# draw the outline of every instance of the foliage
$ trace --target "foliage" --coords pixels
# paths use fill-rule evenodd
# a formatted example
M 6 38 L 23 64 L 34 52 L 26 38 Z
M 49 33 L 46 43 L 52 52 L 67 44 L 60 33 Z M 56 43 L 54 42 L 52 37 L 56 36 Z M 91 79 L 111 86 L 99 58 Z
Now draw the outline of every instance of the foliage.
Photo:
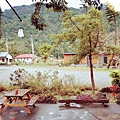
M 5 40 L 1 38 L 0 41 L 0 52 L 6 51 Z
M 15 70 L 12 75 L 12 72 L 10 75 L 10 80 L 11 80 L 10 84 L 13 86 L 19 86 L 21 88 L 28 88 L 29 87 L 28 82 L 28 77 L 32 76 L 31 77 L 33 76 L 31 75 L 26 71 L 24 70 L 26 69 L 22 69 L 18 68 L 18 70 Z
M 119 55 L 120 47 L 119 46 L 111 45 L 109 46 L 107 46 L 106 49 L 106 53 L 111 53 L 112 54 Z
M 57 98 L 55 96 L 47 94 L 48 95 L 40 95 L 38 101 L 38 103 L 49 103 L 52 104 L 50 103 L 55 104 L 57 103 Z
M 34 76 L 30 74 L 26 71 L 23 69 L 17 69 L 19 70 L 15 70 L 13 74 L 10 75 L 11 86 L 10 87 L 14 89 L 16 88 L 14 87 L 25 88 L 29 88 L 31 89 L 31 93 L 36 94 L 40 94 L 43 99 L 44 96 L 44 100 L 48 99 L 52 97 L 55 100 L 53 96 L 59 95 L 62 96 L 69 95 L 67 96 L 74 95 L 80 94 L 81 91 L 91 90 L 91 87 L 87 86 L 81 86 L 83 85 L 76 81 L 73 75 L 65 75 L 61 78 L 58 77 L 59 72 L 57 71 L 44 71 L 43 73 L 39 71 L 37 72 L 35 76 Z M 8 90 L 9 90 L 8 86 L 7 89 Z
M 51 9 L 55 12 L 61 12 L 67 10 L 67 6 L 68 2 L 67 4 L 66 0 L 49 0 L 51 1 L 45 0 L 40 0 L 40 3 L 46 7 L 47 9 Z M 37 0 L 33 0 L 31 1 L 35 1 Z
M 119 16 L 119 12 L 117 10 L 116 12 L 114 6 L 110 4 L 107 2 L 106 5 L 106 14 L 108 22 L 109 22 L 113 21 L 114 23 L 115 36 L 114 40 L 115 38 L 114 43 L 116 46 L 117 44 L 117 17 Z
M 101 10 L 102 6 L 103 6 L 101 2 L 100 4 L 100 0 L 79 0 L 83 3 L 81 5 L 86 8 L 86 14 L 88 11 L 87 12 L 88 8 L 89 7 L 90 7 L 94 6 L 95 8 L 96 9 Z
M 56 44 L 60 44 L 63 40 L 65 40 L 71 44 L 74 46 L 72 47 L 76 47 L 76 54 L 74 58 L 74 63 L 78 63 L 82 58 L 88 55 L 89 56 L 89 60 L 90 66 L 91 76 L 92 86 L 94 90 L 95 90 L 93 74 L 92 56 L 93 53 L 98 53 L 98 51 L 100 51 L 102 47 L 104 38 L 105 38 L 105 32 L 104 23 L 103 19 L 102 14 L 100 11 L 95 9 L 96 8 L 91 8 L 86 16 L 86 14 L 84 14 L 72 16 L 72 12 L 70 11 L 66 11 L 62 16 L 62 24 L 65 29 L 63 30 L 65 31 L 60 34 L 57 34 L 52 36 L 52 39 L 56 39 L 57 40 Z
M 111 63 L 111 62 L 114 57 L 115 52 L 114 52 L 116 48 L 117 42 L 117 16 L 119 16 L 119 13 L 116 11 L 115 10 L 113 6 L 107 2 L 106 5 L 107 5 L 106 9 L 106 13 L 108 22 L 109 22 L 113 21 L 114 23 L 114 28 L 115 32 L 114 39 L 114 44 L 115 46 L 113 50 L 113 46 L 111 47 L 109 47 L 112 51 L 113 52 L 111 58 L 107 67 L 108 69 L 110 67 Z M 119 44 L 119 41 L 118 42 Z
M 96 52 L 96 48 L 98 48 L 98 43 L 100 46 L 101 42 L 99 41 L 103 39 L 104 39 L 105 35 L 105 31 L 103 30 L 104 28 L 103 23 L 102 16 L 101 12 L 93 9 L 90 10 L 92 11 L 89 11 L 88 15 L 83 14 L 81 15 L 77 15 L 73 17 L 72 16 L 72 12 L 70 11 L 65 12 L 62 17 L 63 22 L 62 25 L 66 28 L 64 32 L 60 34 L 55 34 L 57 35 L 52 36 L 52 39 L 56 39 L 59 45 L 63 39 L 64 40 L 68 41 L 71 45 L 72 43 L 73 47 L 77 47 L 76 52 L 77 52 L 77 56 L 76 60 L 78 60 L 78 61 L 88 54 L 90 53 L 89 41 L 89 37 L 91 37 L 92 42 L 92 46 L 91 53 Z M 98 41 L 98 37 L 97 39 L 98 36 L 100 40 Z M 90 34 L 91 36 L 88 35 Z
M 112 79 L 112 85 L 116 85 L 120 86 L 120 71 L 118 70 L 113 71 L 111 72 L 110 76 Z
M 21 18 L 22 19 L 22 23 L 20 22 L 19 21 L 16 16 L 11 9 L 9 10 L 5 10 L 2 14 L 2 25 L 1 23 L 2 31 L 2 38 L 4 41 L 5 43 L 5 36 L 6 30 L 8 33 L 8 37 L 9 51 L 13 57 L 18 55 L 22 53 L 32 53 L 31 47 L 31 43 L 30 38 L 31 32 L 34 36 L 34 50 L 36 55 L 40 56 L 39 53 L 39 46 L 41 46 L 41 44 L 47 43 L 51 45 L 54 45 L 55 43 L 54 39 L 50 40 L 50 35 L 53 34 L 59 33 L 63 30 L 61 26 L 61 15 L 62 13 L 53 12 L 53 11 L 46 10 L 45 6 L 42 6 L 41 9 L 40 14 L 41 12 L 43 22 L 45 23 L 47 27 L 46 28 L 45 26 L 43 31 L 36 30 L 31 24 L 31 13 L 35 12 L 34 11 L 34 4 L 30 5 L 16 6 L 15 9 Z M 76 48 L 69 44 L 64 41 L 61 42 L 62 50 L 57 47 L 55 49 L 52 53 L 52 55 L 56 58 L 58 57 L 58 53 L 63 59 L 63 53 L 67 52 L 71 52 L 76 51 Z M 80 10 L 73 8 L 69 8 L 67 9 L 73 11 L 73 15 L 85 13 L 85 9 L 83 8 L 78 9 Z M 25 35 L 24 38 L 19 38 L 17 35 L 18 29 L 21 28 L 23 29 Z M 120 20 L 118 15 L 117 23 L 119 28 L 119 26 Z M 111 22 L 110 24 L 110 28 L 111 26 L 113 31 L 114 30 L 112 26 L 113 26 L 113 22 Z M 103 9 L 102 13 L 104 14 L 105 11 Z M 107 38 L 110 39 L 111 37 Z M 5 45 L 4 48 L 5 50 Z M 61 48 L 60 46 L 59 48 Z M 119 36 L 119 33 L 118 34 Z
M 106 2 L 106 14 L 108 18 L 107 17 L 108 22 L 114 21 L 119 14 L 119 12 L 117 11 L 115 11 L 115 9 L 113 5 L 112 5 L 108 2 Z
M 15 7 L 15 9 L 21 18 L 22 19 L 22 23 L 18 21 L 15 15 L 11 9 L 9 10 L 5 10 L 2 15 L 2 26 L 1 24 L 2 30 L 2 38 L 5 43 L 5 38 L 6 34 L 4 33 L 8 32 L 8 38 L 9 52 L 13 57 L 18 55 L 22 53 L 23 54 L 27 53 L 31 54 L 32 53 L 31 46 L 31 42 L 30 38 L 31 32 L 34 36 L 33 40 L 34 44 L 34 51 L 36 55 L 40 56 L 39 51 L 39 46 L 41 46 L 41 44 L 47 43 L 51 45 L 53 45 L 55 42 L 52 40 L 50 40 L 50 34 L 60 33 L 58 32 L 62 31 L 61 26 L 61 14 L 63 13 L 56 13 L 52 11 L 48 11 L 43 5 L 40 13 L 42 14 L 43 22 L 46 23 L 46 26 L 44 31 L 40 31 L 40 32 L 34 28 L 35 27 L 31 25 L 31 13 L 35 12 L 34 11 L 34 4 L 25 6 L 19 6 Z M 56 48 L 55 51 L 51 54 L 55 57 L 57 57 L 57 53 L 60 53 L 60 56 L 63 57 L 63 53 L 66 52 L 72 51 L 73 50 L 71 46 L 65 47 L 68 45 L 64 42 L 62 43 L 63 51 L 62 53 L 61 50 Z M 23 38 L 19 38 L 17 35 L 19 28 L 22 28 L 25 35 Z M 68 8 L 74 12 L 74 14 L 78 14 L 79 13 L 78 9 L 72 8 Z M 5 49 L 5 46 L 4 47 Z
M 66 10 L 67 10 L 67 5 L 66 7 L 67 2 L 64 0 L 52 0 L 49 2 L 47 2 L 47 0 L 40 0 L 40 2 L 37 2 L 35 5 L 35 11 L 36 12 L 32 13 L 31 17 L 31 21 L 32 25 L 33 25 L 37 28 L 35 29 L 44 30 L 44 27 L 46 27 L 46 25 L 43 21 L 42 18 L 43 20 L 41 13 L 40 15 L 41 6 L 45 5 L 44 6 L 48 9 L 51 9 L 55 12 L 62 12 Z M 43 2 L 45 1 L 45 3 Z
M 3 83 L 1 81 L 0 83 L 0 92 L 5 91 L 3 90 L 7 90 L 6 89 Z
M 52 46 L 47 43 L 43 44 L 42 47 L 41 45 L 39 49 L 41 57 L 44 59 L 44 64 L 48 58 L 50 50 L 51 50 Z
M 44 30 L 44 26 L 45 28 L 46 26 L 45 22 L 44 24 L 42 20 L 43 19 L 39 12 L 40 12 L 41 7 L 41 3 L 39 2 L 38 1 L 35 5 L 35 11 L 36 12 L 32 13 L 31 17 L 31 21 L 32 25 L 33 25 L 37 28 L 35 29 Z

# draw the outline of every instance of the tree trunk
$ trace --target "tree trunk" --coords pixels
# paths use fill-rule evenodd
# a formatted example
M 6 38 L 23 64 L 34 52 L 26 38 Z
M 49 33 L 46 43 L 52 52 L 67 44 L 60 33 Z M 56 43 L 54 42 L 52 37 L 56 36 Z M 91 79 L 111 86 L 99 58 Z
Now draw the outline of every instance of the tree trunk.
M 117 31 L 116 20 L 116 16 L 114 20 L 115 33 L 114 44 L 117 45 Z
M 91 52 L 89 56 L 90 68 L 90 73 L 92 86 L 92 91 L 95 91 L 95 87 L 94 78 L 93 69 L 92 60 L 92 56 Z
M 111 63 L 114 57 L 114 54 L 112 54 L 111 58 L 107 67 L 109 69 L 111 65 Z
M 93 93 L 95 90 L 95 86 L 94 79 L 93 70 L 92 57 L 92 53 L 91 55 L 92 51 L 92 42 L 90 34 L 89 35 L 89 42 L 90 46 L 89 55 L 89 59 L 90 71 L 91 81 L 92 85 L 92 89 Z
M 45 56 L 44 58 L 44 62 L 45 64 L 48 58 L 48 56 Z

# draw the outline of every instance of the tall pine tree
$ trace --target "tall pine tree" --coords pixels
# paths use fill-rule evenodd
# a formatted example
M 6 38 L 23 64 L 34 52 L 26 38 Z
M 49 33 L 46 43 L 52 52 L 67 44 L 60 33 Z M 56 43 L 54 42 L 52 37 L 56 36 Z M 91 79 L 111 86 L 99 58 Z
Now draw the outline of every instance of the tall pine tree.
M 76 53 L 75 60 L 78 61 L 79 61 L 86 56 L 89 56 L 90 70 L 90 74 L 92 86 L 92 90 L 94 91 L 95 90 L 95 86 L 93 70 L 92 55 L 93 54 L 98 52 L 98 49 L 100 45 L 105 37 L 105 32 L 106 34 L 104 27 L 104 22 L 102 17 L 102 13 L 98 10 L 94 8 L 91 8 L 88 12 L 88 14 L 83 14 L 72 16 L 72 12 L 71 11 L 67 11 L 63 14 L 62 19 L 62 24 L 64 28 L 64 32 L 60 34 L 53 35 L 52 38 L 53 39 L 57 40 L 57 43 L 58 45 L 61 41 L 65 40 L 72 44 L 76 49 Z
M 110 45 L 109 47 L 111 47 L 112 55 L 111 54 L 111 58 L 107 66 L 108 70 L 111 65 L 111 63 L 114 57 L 115 52 L 114 51 L 115 48 L 116 50 L 117 40 L 117 18 L 119 15 L 118 11 L 115 11 L 115 10 L 114 6 L 107 2 L 106 5 L 106 13 L 108 22 L 112 22 L 113 20 L 114 24 L 114 28 L 115 32 L 114 39 L 114 49 L 113 50 L 113 45 L 112 48 Z

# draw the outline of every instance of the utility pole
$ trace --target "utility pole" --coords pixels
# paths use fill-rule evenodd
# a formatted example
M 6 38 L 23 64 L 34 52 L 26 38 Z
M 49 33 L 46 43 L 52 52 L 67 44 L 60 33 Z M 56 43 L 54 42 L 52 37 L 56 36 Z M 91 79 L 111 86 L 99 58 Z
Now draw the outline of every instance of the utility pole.
M 8 32 L 6 32 L 6 52 L 8 52 Z
M 34 62 L 34 49 L 33 38 L 33 34 L 31 34 L 31 40 L 32 52 L 32 62 Z

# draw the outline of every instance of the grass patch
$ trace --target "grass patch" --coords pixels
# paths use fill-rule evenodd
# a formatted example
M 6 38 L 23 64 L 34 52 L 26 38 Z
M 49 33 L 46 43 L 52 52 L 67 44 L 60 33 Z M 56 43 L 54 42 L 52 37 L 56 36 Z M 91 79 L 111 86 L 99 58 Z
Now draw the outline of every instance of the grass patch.
M 52 68 L 60 70 L 64 70 L 77 71 L 90 71 L 90 68 L 85 66 L 79 66 L 75 67 L 71 66 L 65 67 L 59 67 L 59 66 L 55 64 L 43 63 L 35 63 L 33 64 L 28 65 L 22 64 L 18 65 L 20 66 L 29 68 L 33 68 L 34 66 L 34 68 L 41 67 Z M 106 67 L 101 67 L 103 68 L 93 68 L 94 71 L 111 71 L 111 69 L 107 69 Z

